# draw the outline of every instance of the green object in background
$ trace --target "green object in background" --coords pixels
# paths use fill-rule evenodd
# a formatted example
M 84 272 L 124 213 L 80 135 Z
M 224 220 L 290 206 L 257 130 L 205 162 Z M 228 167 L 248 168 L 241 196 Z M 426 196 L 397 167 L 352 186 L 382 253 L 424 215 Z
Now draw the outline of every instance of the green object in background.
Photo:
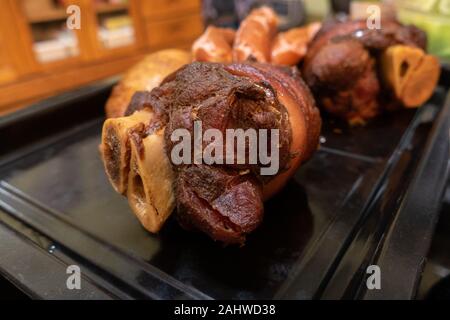
M 447 15 L 450 15 L 450 0 L 441 0 L 439 8 L 440 12 Z
M 331 13 L 331 8 L 330 1 L 328 0 L 304 0 L 305 12 L 306 10 L 308 22 L 319 20 L 322 20 Z
M 397 0 L 396 3 L 399 7 L 419 11 L 421 12 L 434 13 L 446 15 L 450 15 L 450 0 Z
M 407 1 L 397 1 L 398 9 L 398 17 L 401 22 L 407 24 L 413 24 L 427 32 L 428 38 L 428 51 L 447 61 L 450 61 L 450 0 L 409 0 Z

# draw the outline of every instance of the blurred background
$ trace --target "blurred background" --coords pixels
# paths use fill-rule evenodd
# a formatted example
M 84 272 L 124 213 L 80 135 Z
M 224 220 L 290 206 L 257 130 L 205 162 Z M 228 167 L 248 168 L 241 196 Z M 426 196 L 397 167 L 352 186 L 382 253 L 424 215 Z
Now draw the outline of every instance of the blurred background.
M 42 99 L 106 78 L 119 75 L 150 52 L 170 47 L 190 49 L 192 43 L 203 31 L 208 24 L 237 28 L 241 20 L 254 8 L 264 4 L 273 7 L 281 18 L 280 29 L 286 29 L 313 21 L 322 20 L 334 14 L 347 14 L 355 18 L 366 18 L 367 6 L 378 4 L 384 17 L 397 17 L 401 22 L 418 25 L 428 33 L 428 50 L 441 58 L 443 64 L 450 62 L 450 0 L 393 0 L 371 1 L 330 0 L 137 0 L 0 0 L 0 117 L 16 110 L 22 109 Z M 450 231 L 450 182 L 445 197 L 440 222 L 430 251 L 418 294 L 418 298 L 450 298 Z M 67 8 L 75 4 L 80 10 L 80 29 L 69 29 L 67 23 L 68 17 L 76 13 L 67 13 Z M 0 277 L 0 288 L 6 290 L 6 297 L 12 297 L 18 292 Z
M 166 47 L 188 48 L 208 24 L 236 27 L 252 8 L 265 4 L 273 7 L 281 17 L 281 30 L 315 20 L 321 20 L 334 13 L 346 13 L 359 18 L 366 16 L 366 6 L 376 3 L 381 6 L 383 15 L 396 16 L 403 22 L 416 24 L 427 31 L 429 38 L 429 50 L 445 60 L 450 58 L 450 0 L 392 0 L 376 1 L 322 0 L 180 0 L 0 0 L 0 116 L 26 106 L 40 99 L 107 77 L 121 73 L 147 53 Z M 80 8 L 80 29 L 69 30 L 66 22 L 71 13 L 67 13 L 67 7 L 74 4 Z

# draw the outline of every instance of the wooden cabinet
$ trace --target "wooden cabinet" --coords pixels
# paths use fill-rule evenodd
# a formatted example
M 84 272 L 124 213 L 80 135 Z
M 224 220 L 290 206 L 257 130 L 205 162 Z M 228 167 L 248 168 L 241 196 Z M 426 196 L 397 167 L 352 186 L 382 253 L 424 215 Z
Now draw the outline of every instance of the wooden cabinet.
M 203 30 L 200 0 L 129 0 L 122 3 L 102 3 L 92 0 L 65 0 L 60 2 L 66 5 L 49 8 L 49 4 L 55 5 L 56 1 L 50 0 L 0 0 L 0 114 L 43 98 L 86 83 L 123 72 L 147 53 L 167 47 L 179 47 L 188 48 L 192 42 Z M 72 3 L 80 8 L 81 30 L 67 30 L 66 34 L 68 41 L 65 46 L 52 48 L 52 41 L 42 41 L 43 36 L 40 29 L 47 24 L 64 27 L 68 14 L 65 8 Z M 128 18 L 132 27 L 119 34 L 108 34 L 109 30 L 104 29 L 105 23 L 120 23 Z M 117 16 L 117 20 L 108 18 Z M 123 39 L 123 35 L 131 37 Z
M 17 78 L 17 75 L 10 62 L 5 56 L 4 53 L 3 49 L 0 45 L 0 84 L 5 83 L 12 81 Z
M 0 84 L 5 83 L 12 81 L 16 79 L 18 75 L 10 58 L 8 51 L 8 49 L 5 44 L 6 44 L 5 37 L 0 32 Z
M 203 25 L 199 14 L 193 14 L 178 18 L 170 18 L 166 20 L 156 21 L 147 23 L 146 26 L 147 42 L 150 47 L 157 48 L 170 45 L 170 43 L 175 42 L 179 43 L 186 42 L 190 42 L 201 34 L 203 29 Z
M 203 29 L 203 22 L 200 14 L 201 4 L 201 0 L 153 0 L 151 6 L 146 5 L 144 2 L 140 2 L 140 7 L 142 14 L 146 36 L 146 44 L 151 48 L 156 49 L 167 46 L 173 42 L 180 44 L 190 43 L 202 33 Z
M 151 6 L 142 1 L 140 3 L 140 8 L 142 11 L 142 15 L 147 18 L 158 19 L 162 19 L 166 18 L 175 17 L 178 15 L 183 15 L 189 12 L 200 12 L 201 0 L 151 0 Z

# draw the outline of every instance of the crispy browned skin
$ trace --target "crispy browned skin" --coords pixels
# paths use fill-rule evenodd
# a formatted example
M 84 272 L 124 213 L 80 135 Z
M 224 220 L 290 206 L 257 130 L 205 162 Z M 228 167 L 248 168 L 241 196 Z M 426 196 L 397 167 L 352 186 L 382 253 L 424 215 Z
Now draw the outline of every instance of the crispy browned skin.
M 295 72 L 290 69 L 281 69 L 268 65 L 233 64 L 225 66 L 221 64 L 195 62 L 188 65 L 166 78 L 161 86 L 153 90 L 143 98 L 142 108 L 150 106 L 156 115 L 148 126 L 149 133 L 165 125 L 165 135 L 166 151 L 169 157 L 175 144 L 171 139 L 172 132 L 183 127 L 193 134 L 194 121 L 201 120 L 204 131 L 210 128 L 220 129 L 225 138 L 225 130 L 231 128 L 280 129 L 279 153 L 280 157 L 280 170 L 277 176 L 260 176 L 260 164 L 250 165 L 225 164 L 221 165 L 191 164 L 173 165 L 175 176 L 175 190 L 178 220 L 183 227 L 203 231 L 214 239 L 230 244 L 243 244 L 247 234 L 254 230 L 261 222 L 263 217 L 263 200 L 281 188 L 302 162 L 308 158 L 317 147 L 321 122 L 311 94 L 306 86 Z M 131 106 L 135 111 L 140 107 Z M 208 144 L 204 140 L 203 148 Z
M 321 23 L 315 22 L 303 27 L 293 28 L 284 32 L 279 32 L 272 43 L 271 54 L 271 58 L 270 62 L 277 65 L 293 66 L 298 64 L 306 54 L 308 45 L 314 37 L 321 27 Z
M 395 21 L 383 21 L 381 30 L 368 30 L 365 21 L 326 22 L 311 44 L 303 64 L 303 74 L 306 81 L 316 96 L 318 104 L 330 113 L 351 122 L 361 122 L 374 117 L 382 111 L 380 101 L 386 99 L 386 90 L 381 90 L 382 85 L 378 76 L 378 59 L 381 52 L 392 45 L 401 44 L 425 49 L 426 39 L 424 32 L 412 26 L 405 26 Z
M 210 25 L 201 36 L 196 40 L 192 46 L 192 55 L 194 61 L 215 62 L 220 62 L 227 63 L 232 62 L 232 47 L 235 35 L 235 30 L 228 28 L 218 28 Z
M 253 60 L 259 62 L 270 62 L 271 43 L 276 33 L 278 23 L 278 19 L 275 12 L 270 7 L 262 7 L 252 11 L 242 22 L 236 34 L 233 47 L 233 62 L 240 62 L 248 60 Z
M 309 159 L 317 148 L 321 125 L 321 121 L 318 108 L 309 89 L 303 81 L 296 67 L 278 67 L 268 64 L 259 64 L 255 65 L 243 64 L 233 64 L 226 67 L 232 74 L 248 77 L 254 81 L 269 83 L 277 93 L 278 100 L 283 104 L 289 115 L 289 121 L 292 128 L 292 140 L 290 149 L 290 153 L 294 155 L 288 165 L 288 169 L 284 172 L 280 173 L 264 187 L 264 199 L 269 198 L 282 189 L 284 185 L 296 171 L 301 163 Z
M 322 23 L 315 22 L 305 26 L 291 29 L 277 34 L 277 30 L 278 18 L 273 10 L 267 7 L 263 7 L 254 10 L 243 20 L 237 32 L 231 29 L 209 26 L 205 31 L 193 44 L 191 49 L 194 61 L 213 62 L 218 62 L 225 63 L 251 61 L 264 62 L 269 62 L 273 64 L 287 66 L 295 66 L 302 60 L 306 53 L 308 45 L 320 28 Z

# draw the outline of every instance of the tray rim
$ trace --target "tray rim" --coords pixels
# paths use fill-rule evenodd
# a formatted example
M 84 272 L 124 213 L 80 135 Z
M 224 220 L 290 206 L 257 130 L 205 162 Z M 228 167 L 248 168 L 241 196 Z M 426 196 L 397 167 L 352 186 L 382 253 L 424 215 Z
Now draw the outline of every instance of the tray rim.
M 108 79 L 87 87 L 79 89 L 74 92 L 67 93 L 36 104 L 30 110 L 21 110 L 4 118 L 0 118 L 0 129 L 7 125 L 13 125 L 19 122 L 23 119 L 29 118 L 36 114 L 44 114 L 58 108 L 64 108 L 65 104 L 69 101 L 73 102 L 79 99 L 94 95 L 100 91 L 110 87 L 117 82 L 116 78 L 112 79 Z M 171 284 L 179 289 L 190 292 L 186 298 L 203 299 L 207 299 L 211 298 L 194 288 L 186 288 L 183 284 L 179 283 L 180 284 Z M 17 197 L 17 193 L 6 185 L 0 183 L 0 194 L 4 195 L 8 195 L 9 198 Z M 16 218 L 34 227 L 41 232 L 41 230 L 35 222 L 27 220 L 19 214 L 15 214 Z M 164 298 L 154 294 L 148 295 L 149 293 L 144 290 L 142 293 L 146 295 L 150 298 L 157 299 Z M 275 298 L 290 298 L 288 295 L 280 294 Z M 163 282 L 173 282 L 167 278 L 167 279 L 163 276 Z M 450 99 L 447 98 L 446 106 L 450 104 Z M 3 165 L 0 157 L 0 167 L 3 167 Z M 312 295 L 308 298 L 314 297 L 318 298 L 320 297 Z M 2 200 L 0 198 L 0 208 L 1 204 Z M 99 240 L 94 237 L 94 241 Z M 328 269 L 327 274 L 331 271 Z M 104 246 L 108 246 L 107 244 L 103 244 Z M 87 235 L 92 238 L 92 235 Z M 421 161 L 426 161 L 422 159 Z M 170 278 L 173 278 L 169 275 Z

